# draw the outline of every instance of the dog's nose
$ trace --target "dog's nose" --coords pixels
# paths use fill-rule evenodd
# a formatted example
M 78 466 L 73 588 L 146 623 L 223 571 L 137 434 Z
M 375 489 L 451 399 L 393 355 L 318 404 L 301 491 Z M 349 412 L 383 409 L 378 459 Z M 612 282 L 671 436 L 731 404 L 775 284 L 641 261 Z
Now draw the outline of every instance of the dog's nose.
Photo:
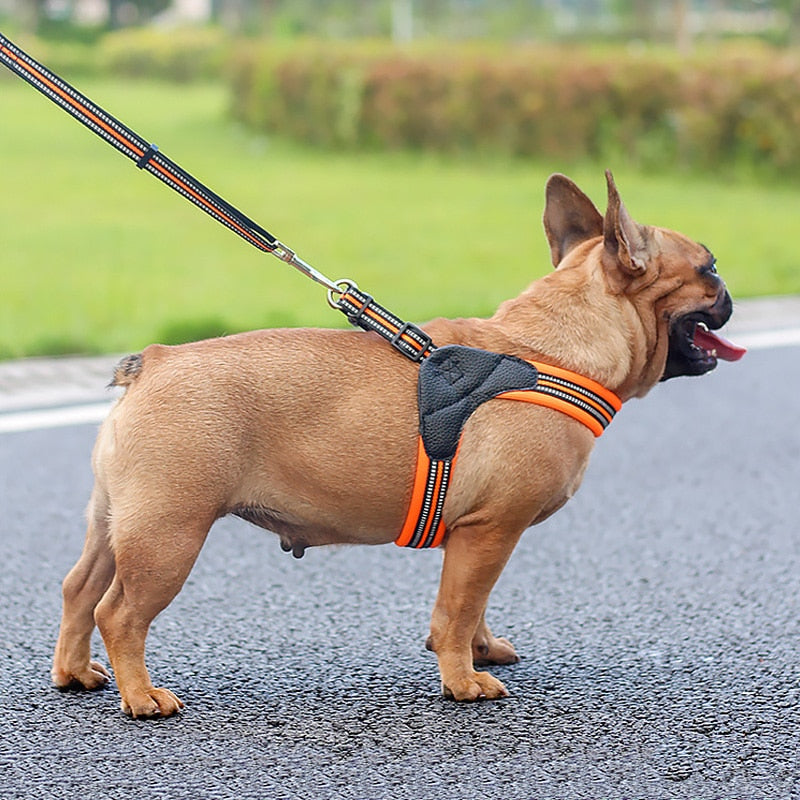
M 715 302 L 711 309 L 712 317 L 715 323 L 716 327 L 721 327 L 728 321 L 732 314 L 733 308 L 732 297 L 722 282 Z

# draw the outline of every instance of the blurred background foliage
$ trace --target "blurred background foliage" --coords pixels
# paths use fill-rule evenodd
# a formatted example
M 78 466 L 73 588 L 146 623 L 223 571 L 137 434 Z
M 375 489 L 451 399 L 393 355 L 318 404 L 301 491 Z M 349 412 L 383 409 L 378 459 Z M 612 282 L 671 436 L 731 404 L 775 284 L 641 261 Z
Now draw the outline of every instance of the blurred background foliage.
M 490 314 L 497 304 L 549 268 L 539 222 L 542 184 L 550 171 L 568 172 L 602 205 L 602 168 L 612 167 L 634 216 L 684 231 L 712 246 L 735 296 L 800 292 L 800 267 L 792 229 L 800 209 L 800 0 L 129 0 L 0 0 L 0 30 L 144 135 L 153 137 L 168 154 L 335 278 L 350 275 L 403 316 L 419 320 L 439 314 Z M 114 157 L 5 70 L 0 69 L 0 169 L 10 190 L 0 197 L 0 356 L 137 349 L 152 340 L 173 342 L 266 325 L 342 324 L 299 276 L 271 263 L 265 287 L 255 253 L 157 188 L 130 177 Z
M 229 32 L 276 37 L 312 36 L 340 38 L 389 37 L 398 42 L 421 38 L 530 40 L 618 38 L 623 40 L 670 41 L 682 49 L 694 40 L 756 35 L 782 45 L 795 41 L 800 33 L 800 9 L 796 0 L 553 0 L 0 0 L 0 13 L 17 18 L 27 29 L 44 34 L 87 33 L 153 23 L 164 25 L 186 22 L 224 26 Z
M 800 177 L 800 50 L 792 46 L 800 37 L 800 0 L 670 0 L 291 0 L 0 0 L 0 18 L 16 34 L 38 37 L 34 50 L 52 67 L 72 75 L 109 75 L 185 82 L 223 77 L 230 89 L 232 114 L 254 129 L 325 148 L 430 150 L 447 153 L 481 151 L 505 156 L 613 161 L 623 157 L 643 168 L 748 172 L 769 178 Z

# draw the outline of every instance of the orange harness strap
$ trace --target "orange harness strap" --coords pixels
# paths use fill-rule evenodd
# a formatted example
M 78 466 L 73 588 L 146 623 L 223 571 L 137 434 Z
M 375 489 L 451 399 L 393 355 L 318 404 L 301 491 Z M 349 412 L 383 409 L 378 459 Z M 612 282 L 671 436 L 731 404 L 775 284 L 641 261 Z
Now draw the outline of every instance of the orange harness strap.
M 507 399 L 531 403 L 553 409 L 566 414 L 589 428 L 598 438 L 610 423 L 622 404 L 618 397 L 597 382 L 571 371 L 531 361 L 539 373 L 535 388 L 509 391 L 496 395 L 496 399 Z M 405 522 L 394 544 L 418 549 L 439 547 L 447 533 L 442 514 L 448 488 L 458 453 L 451 459 L 435 460 L 428 457 L 421 435 L 418 441 L 418 452 L 412 496 Z

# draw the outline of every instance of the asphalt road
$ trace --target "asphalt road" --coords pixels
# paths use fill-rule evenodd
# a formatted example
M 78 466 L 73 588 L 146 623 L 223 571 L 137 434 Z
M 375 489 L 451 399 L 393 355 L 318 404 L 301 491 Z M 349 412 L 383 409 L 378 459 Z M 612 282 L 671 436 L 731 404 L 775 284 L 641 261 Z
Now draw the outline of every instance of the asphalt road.
M 188 704 L 178 718 L 152 722 L 130 721 L 120 713 L 115 686 L 93 694 L 61 694 L 49 686 L 48 671 L 60 613 L 60 580 L 79 554 L 83 536 L 82 513 L 91 485 L 89 462 L 93 424 L 0 435 L 0 798 L 733 798 L 800 798 L 800 531 L 797 519 L 800 479 L 800 347 L 757 350 L 701 379 L 679 379 L 655 388 L 647 399 L 627 404 L 598 445 L 583 488 L 553 519 L 527 532 L 495 590 L 487 619 L 495 631 L 510 636 L 523 658 L 520 664 L 495 669 L 513 694 L 504 701 L 460 706 L 440 698 L 435 659 L 423 649 L 441 556 L 393 547 L 310 550 L 300 562 L 281 552 L 277 539 L 235 519 L 217 524 L 184 590 L 152 627 L 148 663 L 155 680 L 174 689 Z

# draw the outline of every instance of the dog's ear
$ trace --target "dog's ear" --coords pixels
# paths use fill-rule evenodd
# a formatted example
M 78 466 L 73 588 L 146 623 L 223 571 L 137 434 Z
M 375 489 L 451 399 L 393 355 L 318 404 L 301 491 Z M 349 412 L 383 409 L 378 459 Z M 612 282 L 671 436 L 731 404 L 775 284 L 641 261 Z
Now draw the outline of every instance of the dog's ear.
M 607 169 L 605 173 L 608 187 L 608 205 L 603 226 L 604 245 L 607 252 L 617 261 L 624 271 L 633 276 L 643 275 L 646 270 L 648 261 L 647 232 L 645 227 L 638 224 L 630 216 L 620 197 L 611 172 Z
M 546 185 L 546 202 L 543 221 L 546 234 L 551 250 L 552 265 L 557 266 L 574 247 L 589 239 L 604 235 L 603 218 L 590 199 L 566 175 L 554 174 L 549 179 Z

